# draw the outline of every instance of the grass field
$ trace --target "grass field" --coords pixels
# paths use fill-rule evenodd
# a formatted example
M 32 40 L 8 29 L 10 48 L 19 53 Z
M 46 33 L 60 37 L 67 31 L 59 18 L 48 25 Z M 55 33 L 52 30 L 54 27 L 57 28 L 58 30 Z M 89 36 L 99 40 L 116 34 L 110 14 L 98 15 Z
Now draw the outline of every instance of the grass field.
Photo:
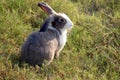
M 120 80 L 120 0 L 68 0 L 62 1 L 64 0 L 0 0 L 0 80 Z M 37 66 L 35 67 L 27 66 L 27 63 L 24 68 L 19 68 L 18 65 L 18 61 L 20 54 L 20 50 L 22 45 L 30 33 L 36 30 L 39 30 L 41 24 L 43 23 L 47 16 L 36 4 L 41 1 L 42 2 L 46 2 L 50 5 L 58 12 L 64 12 L 70 17 L 74 24 L 74 28 L 69 32 L 68 37 L 67 43 L 63 51 L 61 52 L 60 57 L 58 60 L 54 60 L 48 67 L 44 66 L 41 68 Z

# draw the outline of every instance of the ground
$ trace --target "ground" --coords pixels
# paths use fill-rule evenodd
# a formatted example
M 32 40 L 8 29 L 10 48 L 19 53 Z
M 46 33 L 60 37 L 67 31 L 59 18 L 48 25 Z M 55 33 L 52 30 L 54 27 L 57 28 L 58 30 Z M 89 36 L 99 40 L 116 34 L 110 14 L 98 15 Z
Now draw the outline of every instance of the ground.
M 70 17 L 74 24 L 74 25 L 73 29 L 68 33 L 67 45 L 66 43 L 64 50 L 60 53 L 60 55 L 59 59 L 54 59 L 50 66 L 44 66 L 41 68 L 37 66 L 35 67 L 28 66 L 26 63 L 24 67 L 21 67 L 23 68 L 18 67 L 18 60 L 20 55 L 21 47 L 24 42 L 30 33 L 34 31 L 39 30 L 42 24 L 47 17 L 47 14 L 40 9 L 37 5 L 37 3 L 41 1 L 39 0 L 0 0 L 0 80 L 120 80 L 120 0 L 86 0 L 65 0 L 63 3 L 63 0 L 49 0 L 51 1 L 46 0 L 42 0 L 42 2 L 46 2 L 53 8 L 58 12 L 64 12 Z

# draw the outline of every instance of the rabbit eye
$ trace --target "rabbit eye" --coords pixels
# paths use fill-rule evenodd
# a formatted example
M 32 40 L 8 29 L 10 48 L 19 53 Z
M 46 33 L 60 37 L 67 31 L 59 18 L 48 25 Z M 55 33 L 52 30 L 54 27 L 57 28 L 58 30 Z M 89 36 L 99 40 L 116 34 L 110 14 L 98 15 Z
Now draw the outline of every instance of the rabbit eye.
M 57 20 L 61 23 L 65 22 L 65 19 L 61 18 L 60 18 Z

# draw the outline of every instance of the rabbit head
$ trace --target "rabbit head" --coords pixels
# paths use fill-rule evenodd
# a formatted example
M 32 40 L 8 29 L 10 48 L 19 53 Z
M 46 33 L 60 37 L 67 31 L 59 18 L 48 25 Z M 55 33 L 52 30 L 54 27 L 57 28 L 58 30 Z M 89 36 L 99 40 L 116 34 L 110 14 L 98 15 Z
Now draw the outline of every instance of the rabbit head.
M 58 13 L 51 8 L 48 4 L 44 3 L 38 3 L 38 6 L 41 7 L 42 10 L 46 12 L 49 16 L 48 18 L 43 25 L 40 31 L 44 31 L 43 32 L 47 30 L 48 28 L 53 29 L 57 29 L 61 34 L 64 30 L 65 31 L 68 29 L 72 28 L 73 24 L 69 17 L 65 14 L 63 13 Z

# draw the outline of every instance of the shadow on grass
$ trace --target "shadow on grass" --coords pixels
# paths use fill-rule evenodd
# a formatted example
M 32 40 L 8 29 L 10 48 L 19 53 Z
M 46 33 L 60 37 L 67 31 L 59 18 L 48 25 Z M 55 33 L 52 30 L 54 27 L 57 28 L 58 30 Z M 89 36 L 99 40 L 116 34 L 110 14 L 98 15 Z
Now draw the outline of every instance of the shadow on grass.
M 9 59 L 11 62 L 13 67 L 15 66 L 13 65 L 18 65 L 19 63 L 19 55 L 15 54 L 11 54 L 9 58 Z

